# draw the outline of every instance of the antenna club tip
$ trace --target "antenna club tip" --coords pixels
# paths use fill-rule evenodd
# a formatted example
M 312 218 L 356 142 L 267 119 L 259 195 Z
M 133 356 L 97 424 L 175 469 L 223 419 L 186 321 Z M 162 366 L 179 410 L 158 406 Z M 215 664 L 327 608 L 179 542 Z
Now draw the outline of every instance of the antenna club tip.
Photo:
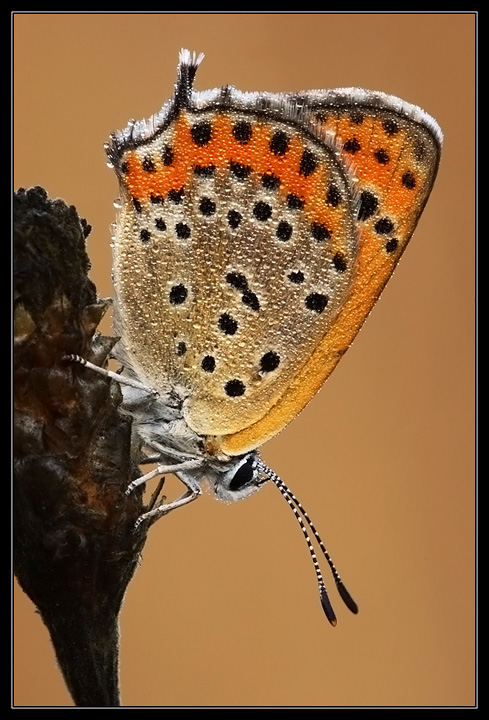
M 359 609 L 357 604 L 348 591 L 342 582 L 338 582 L 337 587 L 338 591 L 345 604 L 348 608 L 353 614 L 358 614 Z
M 332 606 L 329 599 L 325 586 L 321 584 L 320 589 L 320 599 L 323 610 L 330 624 L 334 627 L 337 623 L 337 619 Z

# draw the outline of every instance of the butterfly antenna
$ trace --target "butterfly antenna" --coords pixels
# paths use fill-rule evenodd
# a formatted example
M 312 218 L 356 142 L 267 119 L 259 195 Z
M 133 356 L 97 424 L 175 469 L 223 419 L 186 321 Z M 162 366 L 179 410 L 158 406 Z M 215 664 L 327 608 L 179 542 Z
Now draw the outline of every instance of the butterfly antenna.
M 336 586 L 341 597 L 348 608 L 352 613 L 357 614 L 358 612 L 358 606 L 350 594 L 343 582 L 320 536 L 305 509 L 296 497 L 287 487 L 280 479 L 287 492 L 305 519 L 308 524 L 322 551 L 324 556 L 327 561 L 332 573 Z
M 292 509 L 302 528 L 317 573 L 320 590 L 321 601 L 329 620 L 330 618 L 323 602 L 323 596 L 325 596 L 329 607 L 333 613 L 320 572 L 318 572 L 317 559 L 305 526 L 297 510 L 301 512 L 311 531 L 316 539 L 331 570 L 339 594 L 345 604 L 352 613 L 358 614 L 358 606 L 344 584 L 319 534 L 302 504 L 276 473 L 260 461 L 260 467 L 265 473 L 269 479 L 273 481 Z M 336 625 L 336 618 L 332 624 Z
M 301 528 L 309 550 L 316 574 L 321 604 L 328 620 L 332 626 L 336 626 L 337 620 L 333 608 L 329 599 L 313 546 L 305 525 L 287 490 L 286 486 L 274 472 L 262 463 L 260 463 L 260 469 L 264 470 L 268 478 L 273 481 L 291 508 Z

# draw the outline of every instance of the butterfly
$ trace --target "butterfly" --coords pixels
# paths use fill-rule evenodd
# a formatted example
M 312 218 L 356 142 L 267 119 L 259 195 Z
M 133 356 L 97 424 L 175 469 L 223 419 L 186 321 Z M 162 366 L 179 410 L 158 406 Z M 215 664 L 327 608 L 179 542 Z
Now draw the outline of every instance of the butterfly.
M 114 351 L 124 370 L 119 374 L 103 371 L 121 383 L 124 409 L 132 415 L 135 435 L 157 467 L 130 484 L 128 492 L 163 473 L 174 473 L 187 488 L 179 499 L 150 509 L 138 522 L 150 521 L 196 499 L 206 481 L 220 500 L 232 501 L 247 497 L 269 480 L 277 486 L 301 526 L 314 564 L 322 606 L 331 625 L 336 623 L 308 526 L 328 563 L 340 595 L 352 613 L 358 611 L 306 510 L 286 485 L 261 459 L 258 448 L 287 425 L 316 393 L 351 344 L 392 273 L 413 232 L 435 181 L 443 136 L 436 122 L 419 108 L 389 95 L 355 88 L 280 94 L 241 91 L 229 86 L 197 93 L 192 86 L 203 55 L 181 50 L 174 96 L 150 120 L 133 121 L 123 130 L 112 134 L 106 150 L 119 182 L 120 194 L 113 244 L 113 278 L 115 293 L 115 330 L 120 339 Z

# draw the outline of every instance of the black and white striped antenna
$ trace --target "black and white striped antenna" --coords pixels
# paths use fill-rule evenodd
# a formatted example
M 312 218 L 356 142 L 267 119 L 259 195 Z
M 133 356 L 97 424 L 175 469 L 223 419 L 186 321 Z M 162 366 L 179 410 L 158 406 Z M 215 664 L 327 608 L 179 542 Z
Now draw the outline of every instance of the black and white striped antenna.
M 358 607 L 343 582 L 321 538 L 304 507 L 277 474 L 258 459 L 258 467 L 277 487 L 293 512 L 301 528 L 309 550 L 316 574 L 321 604 L 328 620 L 334 627 L 337 623 L 336 616 L 330 601 L 325 585 L 314 548 L 304 521 L 305 520 L 318 544 L 330 568 L 339 594 L 345 604 L 352 613 L 358 614 Z

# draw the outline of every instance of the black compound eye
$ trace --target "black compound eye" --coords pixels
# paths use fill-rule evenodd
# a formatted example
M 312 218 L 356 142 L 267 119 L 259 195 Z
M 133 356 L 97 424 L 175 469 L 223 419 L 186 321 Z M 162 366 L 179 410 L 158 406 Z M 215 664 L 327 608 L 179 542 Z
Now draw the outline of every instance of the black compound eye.
M 245 485 L 251 482 L 253 478 L 254 473 L 253 466 L 253 459 L 250 458 L 240 466 L 233 477 L 229 485 L 229 490 L 233 491 L 241 489 Z

